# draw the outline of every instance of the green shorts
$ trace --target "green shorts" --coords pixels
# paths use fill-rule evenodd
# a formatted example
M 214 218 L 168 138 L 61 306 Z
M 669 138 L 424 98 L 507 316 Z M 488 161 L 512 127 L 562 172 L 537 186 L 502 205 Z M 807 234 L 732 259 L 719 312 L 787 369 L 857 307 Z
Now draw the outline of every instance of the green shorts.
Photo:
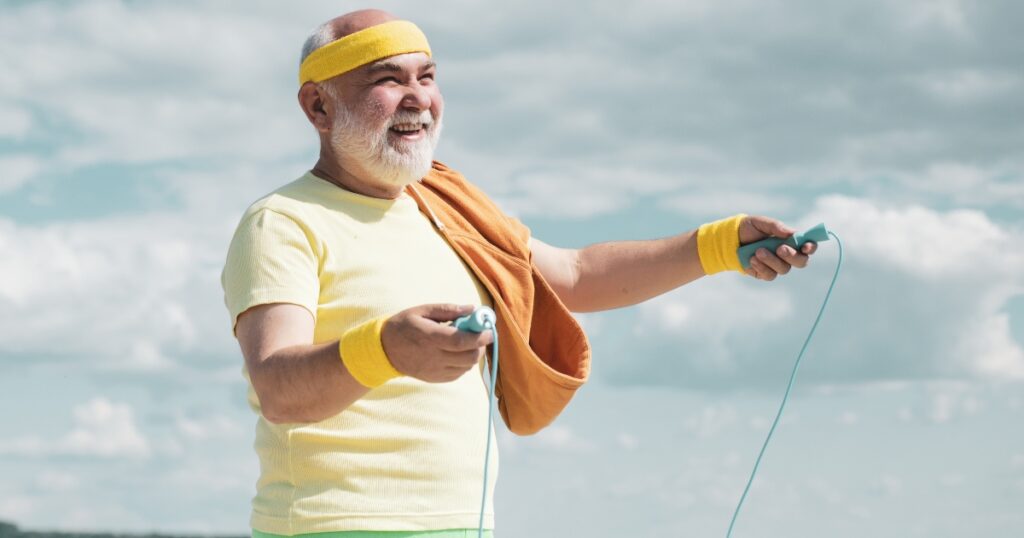
M 473 529 L 455 529 L 424 531 L 347 531 L 312 533 L 297 535 L 291 538 L 413 538 L 477 538 L 479 529 Z M 252 530 L 252 538 L 288 538 L 279 535 Z M 483 530 L 483 538 L 494 538 L 492 530 L 487 529 Z

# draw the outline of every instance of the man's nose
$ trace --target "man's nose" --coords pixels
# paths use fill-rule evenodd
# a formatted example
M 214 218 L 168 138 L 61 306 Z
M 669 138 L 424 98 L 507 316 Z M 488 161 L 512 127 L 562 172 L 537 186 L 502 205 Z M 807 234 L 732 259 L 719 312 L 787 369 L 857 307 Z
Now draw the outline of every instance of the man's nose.
M 420 111 L 429 109 L 432 103 L 430 94 L 425 87 L 417 82 L 408 86 L 408 90 L 403 98 L 402 105 L 407 108 L 414 109 Z

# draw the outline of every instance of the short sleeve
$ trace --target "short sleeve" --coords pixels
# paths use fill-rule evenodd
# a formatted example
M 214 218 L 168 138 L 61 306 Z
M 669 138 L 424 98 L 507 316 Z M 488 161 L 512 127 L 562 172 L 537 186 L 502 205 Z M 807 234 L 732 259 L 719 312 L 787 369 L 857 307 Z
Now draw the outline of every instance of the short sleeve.
M 253 306 L 272 303 L 290 303 L 305 307 L 316 318 L 319 290 L 319 259 L 307 229 L 294 219 L 271 209 L 259 209 L 243 218 L 233 236 L 221 277 L 225 303 L 230 313 L 233 333 L 240 314 Z

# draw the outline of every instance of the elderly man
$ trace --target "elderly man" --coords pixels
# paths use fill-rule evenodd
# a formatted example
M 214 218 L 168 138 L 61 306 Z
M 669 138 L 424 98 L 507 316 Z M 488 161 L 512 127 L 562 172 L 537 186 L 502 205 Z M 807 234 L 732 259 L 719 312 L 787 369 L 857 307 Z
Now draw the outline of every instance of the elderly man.
M 343 15 L 319 27 L 305 44 L 300 72 L 299 104 L 320 137 L 320 158 L 309 172 L 253 204 L 244 214 L 233 238 L 222 277 L 225 297 L 250 383 L 249 401 L 258 414 L 255 443 L 261 466 L 251 522 L 256 537 L 330 532 L 363 537 L 362 531 L 392 531 L 401 536 L 466 536 L 479 525 L 493 530 L 493 480 L 482 485 L 488 409 L 484 354 L 494 335 L 456 331 L 448 322 L 471 311 L 474 305 L 494 305 L 501 315 L 521 301 L 539 317 L 550 311 L 599 311 L 635 304 L 714 272 L 740 268 L 735 247 L 770 236 L 787 237 L 794 232 L 773 219 L 740 215 L 660 240 L 603 243 L 577 250 L 557 248 L 536 240 L 520 222 L 504 216 L 463 178 L 432 158 L 442 127 L 443 101 L 426 37 L 412 24 L 375 9 Z M 808 244 L 799 252 L 783 245 L 777 252 L 759 251 L 746 273 L 765 281 L 807 264 L 815 246 Z M 518 252 L 526 275 L 494 280 L 480 256 Z M 526 331 L 520 340 L 533 349 L 560 338 Z M 453 238 L 475 234 L 478 227 L 487 233 L 457 248 Z M 468 223 L 459 235 L 446 228 L 445 219 Z M 504 294 L 508 289 L 530 290 L 523 298 Z M 511 399 L 516 381 L 505 380 L 504 389 Z M 518 409 L 502 407 L 508 421 Z M 491 477 L 496 476 L 497 458 L 491 458 Z M 534 405 L 532 395 L 514 405 Z M 483 218 L 460 219 L 471 210 Z M 529 433 L 546 423 L 521 427 Z M 589 360 L 589 348 L 574 352 Z M 536 349 L 512 353 L 533 356 Z

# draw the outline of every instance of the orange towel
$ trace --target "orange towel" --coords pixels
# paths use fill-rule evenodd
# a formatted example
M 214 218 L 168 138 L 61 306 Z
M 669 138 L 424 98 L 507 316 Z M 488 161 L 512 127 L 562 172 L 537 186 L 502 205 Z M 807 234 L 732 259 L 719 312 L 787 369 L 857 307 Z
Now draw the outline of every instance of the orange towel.
M 490 293 L 498 320 L 500 362 L 496 390 L 500 414 L 511 432 L 522 435 L 534 434 L 554 421 L 589 375 L 591 351 L 585 333 L 533 264 L 528 246 L 529 230 L 519 222 L 504 215 L 484 193 L 472 185 L 459 173 L 436 161 L 433 168 L 422 181 L 411 186 L 410 193 L 417 201 L 421 211 L 433 220 L 439 231 Z

